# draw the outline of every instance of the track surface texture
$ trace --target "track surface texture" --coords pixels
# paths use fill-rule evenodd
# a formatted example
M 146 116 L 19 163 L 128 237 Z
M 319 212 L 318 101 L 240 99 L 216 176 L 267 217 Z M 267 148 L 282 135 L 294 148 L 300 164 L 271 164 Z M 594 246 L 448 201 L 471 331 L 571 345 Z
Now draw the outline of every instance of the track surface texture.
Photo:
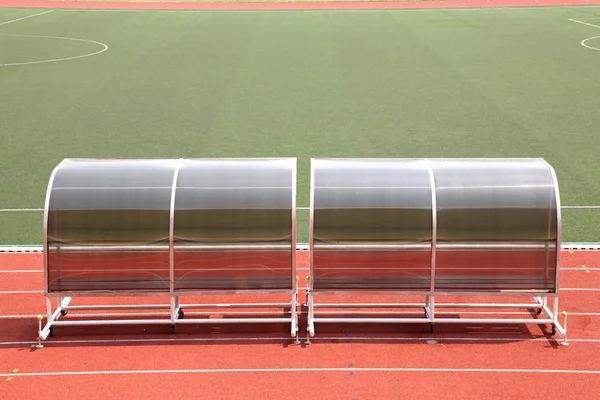
M 428 399 L 495 399 L 557 396 L 564 399 L 595 399 L 600 390 L 600 369 L 597 364 L 600 344 L 600 252 L 566 251 L 562 253 L 560 310 L 568 310 L 568 346 L 562 346 L 562 338 L 550 336 L 548 327 L 535 325 L 438 325 L 432 335 L 426 325 L 334 325 L 318 324 L 311 344 L 305 345 L 305 308 L 301 307 L 300 329 L 301 345 L 294 345 L 286 324 L 248 325 L 180 325 L 175 335 L 164 325 L 57 327 L 55 336 L 47 339 L 42 349 L 34 348 L 38 314 L 44 314 L 42 255 L 38 253 L 0 253 L 0 399 L 91 399 L 120 398 L 137 399 L 192 398 L 215 399 L 295 399 L 302 396 L 329 399 L 417 398 Z M 162 300 L 155 298 L 74 299 L 73 304 L 152 304 Z M 308 272 L 308 251 L 298 251 L 297 272 L 302 284 Z M 76 319 L 78 314 L 97 313 L 98 317 L 127 311 L 73 311 L 63 319 Z M 282 311 L 246 310 L 239 311 L 243 317 L 258 312 L 278 316 Z M 230 318 L 235 310 L 213 311 L 213 317 Z M 512 310 L 508 317 L 534 317 L 525 310 Z M 211 296 L 190 301 L 227 302 L 226 298 Z M 390 297 L 379 299 L 364 297 L 350 301 L 399 301 Z M 158 311 L 144 310 L 137 317 L 150 318 Z M 304 304 L 305 292 L 301 289 L 298 300 Z M 466 310 L 464 317 L 472 317 L 476 311 Z M 378 314 L 399 311 L 377 310 Z M 247 301 L 268 301 L 263 297 Z M 344 310 L 348 315 L 358 311 Z M 189 311 L 189 315 L 203 313 Z

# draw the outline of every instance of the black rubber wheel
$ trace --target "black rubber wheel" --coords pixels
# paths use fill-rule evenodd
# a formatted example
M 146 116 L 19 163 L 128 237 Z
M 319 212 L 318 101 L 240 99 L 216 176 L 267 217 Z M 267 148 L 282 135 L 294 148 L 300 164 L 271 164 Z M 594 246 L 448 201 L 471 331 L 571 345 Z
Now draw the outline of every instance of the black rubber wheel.
M 61 310 L 61 313 L 60 311 L 61 316 L 66 316 L 68 314 L 68 310 Z
M 556 333 L 556 328 L 555 324 L 552 324 L 552 326 L 551 335 L 555 335 Z
M 430 324 L 430 333 L 434 333 L 435 329 L 435 324 L 431 323 Z
M 54 337 L 55 336 L 54 327 L 51 326 L 49 329 L 49 335 L 50 337 Z
M 184 317 L 185 315 L 183 310 L 181 309 L 179 309 L 178 315 L 178 319 L 184 319 Z
M 541 308 L 537 310 L 537 314 L 540 315 L 542 313 L 542 309 Z
M 177 329 L 175 324 L 171 324 L 170 327 L 171 325 L 171 330 L 172 334 L 175 334 L 177 331 Z

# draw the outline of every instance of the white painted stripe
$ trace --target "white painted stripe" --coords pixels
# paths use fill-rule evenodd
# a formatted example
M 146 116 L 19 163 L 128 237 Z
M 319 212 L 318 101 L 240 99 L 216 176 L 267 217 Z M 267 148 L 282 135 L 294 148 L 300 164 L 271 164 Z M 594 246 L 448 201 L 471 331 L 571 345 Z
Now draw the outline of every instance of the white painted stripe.
M 185 13 L 228 12 L 234 13 L 247 12 L 295 12 L 299 11 L 306 12 L 322 12 L 326 11 L 345 12 L 354 12 L 358 11 L 365 12 L 397 11 L 408 12 L 433 12 L 437 11 L 450 12 L 475 11 L 482 12 L 486 12 L 520 10 L 526 10 L 563 9 L 570 9 L 574 5 L 566 6 L 549 6 L 536 6 L 478 7 L 466 7 L 428 8 L 416 8 L 412 9 L 392 8 L 354 9 L 333 9 L 295 10 L 291 9 L 287 10 L 226 10 L 197 10 L 151 9 L 104 9 L 98 8 L 60 9 L 57 11 L 80 12 L 118 12 L 151 13 Z M 577 5 L 577 9 L 587 9 L 600 7 L 600 5 Z
M 53 344 L 107 344 L 130 343 L 167 343 L 190 342 L 259 342 L 282 341 L 291 341 L 292 337 L 287 336 L 283 337 L 244 337 L 184 338 L 156 338 L 150 339 L 146 338 L 134 339 L 103 339 L 69 340 L 45 340 L 44 343 Z M 507 337 L 497 338 L 465 337 L 458 337 L 450 338 L 436 337 L 432 335 L 428 337 L 356 337 L 346 336 L 322 337 L 316 336 L 309 339 L 314 342 L 319 341 L 340 341 L 338 340 L 365 342 L 379 342 L 383 341 L 398 342 L 404 341 L 421 342 L 429 342 L 433 340 L 440 342 L 547 342 L 554 339 L 551 338 L 540 337 L 534 338 L 511 338 Z M 0 342 L 0 346 L 7 346 L 28 345 L 37 344 L 37 341 L 13 341 L 11 342 Z M 600 343 L 600 339 L 582 339 L 569 337 L 567 342 L 592 343 L 590 344 Z
M 12 23 L 34 17 L 39 16 L 53 12 L 55 10 L 48 10 L 50 11 L 46 11 L 31 15 L 8 21 L 2 22 L 0 22 L 0 26 Z
M 18 291 L 0 291 L 0 294 L 24 294 L 39 293 L 43 293 L 43 291 L 22 291 L 16 290 Z
M 43 291 L 37 291 L 18 290 L 14 291 L 0 291 L 0 294 L 22 294 L 39 293 L 43 293 Z M 560 288 L 561 291 L 600 291 L 600 288 Z M 298 291 L 304 291 L 307 289 L 304 287 L 300 286 L 299 288 L 298 286 Z M 463 297 L 465 296 L 460 296 Z
M 0 212 L 40 212 L 44 211 L 44 209 L 30 208 L 16 209 L 12 209 L 8 208 L 10 209 L 0 209 Z
M 597 28 L 600 28 L 600 25 L 597 25 L 586 22 L 580 21 L 576 19 L 567 19 L 570 21 L 585 25 Z
M 43 270 L 0 270 L 0 273 L 39 273 L 43 272 Z
M 430 372 L 477 373 L 508 373 L 531 374 L 600 374 L 600 370 L 543 369 L 509 369 L 487 368 L 399 368 L 396 367 L 392 368 L 262 368 L 246 369 L 242 368 L 232 369 L 187 369 L 165 370 L 114 370 L 92 371 L 67 371 L 45 372 L 24 372 L 8 374 L 0 374 L 0 377 L 17 377 L 62 376 L 85 375 L 122 375 L 145 374 L 198 374 L 231 373 L 290 373 L 327 372 Z
M 8 208 L 4 209 L 0 209 L 0 212 L 42 212 L 45 210 L 42 208 Z M 600 209 L 600 205 L 596 205 L 582 206 L 575 205 L 573 206 L 561 206 L 562 209 Z M 296 207 L 297 210 L 309 210 L 309 207 Z
M 42 273 L 44 272 L 43 268 L 42 270 L 34 269 L 36 270 L 1 270 L 0 268 L 0 273 Z M 565 271 L 569 270 L 574 271 L 585 271 L 589 270 L 592 271 L 596 271 L 600 270 L 600 268 L 592 268 L 584 267 L 574 268 L 568 267 L 566 268 L 561 268 L 561 271 Z M 308 271 L 311 269 L 309 268 L 296 268 L 296 271 Z M 87 269 L 86 271 L 83 272 L 87 272 Z M 144 270 L 147 271 L 149 270 Z

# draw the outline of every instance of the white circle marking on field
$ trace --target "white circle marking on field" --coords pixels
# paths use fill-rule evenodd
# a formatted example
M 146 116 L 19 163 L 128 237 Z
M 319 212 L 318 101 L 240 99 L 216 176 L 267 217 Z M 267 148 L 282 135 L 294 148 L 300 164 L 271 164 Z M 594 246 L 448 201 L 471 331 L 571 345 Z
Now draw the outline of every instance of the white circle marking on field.
M 66 37 L 45 36 L 37 35 L 13 34 L 0 34 L 0 36 L 24 37 L 27 38 L 52 39 L 73 41 L 89 43 L 95 44 L 100 46 L 103 48 L 101 50 L 94 52 L 76 56 L 53 59 L 40 60 L 34 61 L 14 63 L 10 63 L 0 64 L 0 67 L 11 66 L 27 65 L 45 63 L 64 61 L 77 59 L 82 58 L 89 57 L 100 54 L 108 50 L 108 45 L 103 43 L 91 40 L 81 39 Z
M 587 42 L 587 41 L 600 38 L 600 36 L 595 36 L 593 37 L 592 37 L 585 39 L 581 42 L 581 45 L 585 47 L 593 50 L 600 51 L 600 48 L 591 46 L 585 43 Z

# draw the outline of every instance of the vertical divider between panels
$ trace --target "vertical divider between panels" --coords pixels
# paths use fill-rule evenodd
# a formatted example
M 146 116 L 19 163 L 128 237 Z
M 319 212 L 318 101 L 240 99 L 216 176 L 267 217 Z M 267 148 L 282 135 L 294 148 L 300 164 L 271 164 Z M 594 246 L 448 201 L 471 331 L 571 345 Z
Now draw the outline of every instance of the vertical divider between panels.
M 309 211 L 309 256 L 310 258 L 309 263 L 308 290 L 312 291 L 314 287 L 314 199 L 315 177 L 315 159 L 311 157 L 310 182 L 309 181 L 310 188 Z
M 174 227 L 175 207 L 176 193 L 177 183 L 179 171 L 183 162 L 183 159 L 179 159 L 173 177 L 170 204 L 169 232 L 169 260 L 170 286 L 170 292 L 172 296 L 174 293 Z
M 435 290 L 436 264 L 437 238 L 437 198 L 435 182 L 435 175 L 430 160 L 424 159 L 428 167 L 430 181 L 431 193 L 432 222 L 431 250 L 431 270 L 430 292 L 431 296 Z
M 62 163 L 55 167 L 51 174 L 48 185 L 46 193 L 46 197 L 45 201 L 43 221 L 43 249 L 44 253 L 43 257 L 44 267 L 44 294 L 48 296 L 49 290 L 49 254 L 48 231 L 48 224 L 49 214 L 50 198 L 52 194 L 52 190 L 54 182 L 55 176 Z
M 292 168 L 292 211 L 292 216 L 291 214 L 292 222 L 292 266 L 291 264 L 292 270 L 291 276 L 292 282 L 292 287 L 295 293 L 297 292 L 297 288 L 298 284 L 296 277 L 296 252 L 297 230 L 297 216 L 296 207 L 297 201 L 296 197 L 297 185 L 297 160 L 298 159 L 294 158 L 290 160 L 293 163 Z
M 559 295 L 560 287 L 559 289 L 560 275 L 560 258 L 562 235 L 562 219 L 561 208 L 560 193 L 558 184 L 558 180 L 554 168 L 550 164 L 543 160 L 546 164 L 549 169 L 552 176 L 554 187 L 555 198 L 556 206 L 556 216 L 557 220 L 556 229 L 556 246 L 555 251 L 556 255 L 555 276 L 555 293 Z

